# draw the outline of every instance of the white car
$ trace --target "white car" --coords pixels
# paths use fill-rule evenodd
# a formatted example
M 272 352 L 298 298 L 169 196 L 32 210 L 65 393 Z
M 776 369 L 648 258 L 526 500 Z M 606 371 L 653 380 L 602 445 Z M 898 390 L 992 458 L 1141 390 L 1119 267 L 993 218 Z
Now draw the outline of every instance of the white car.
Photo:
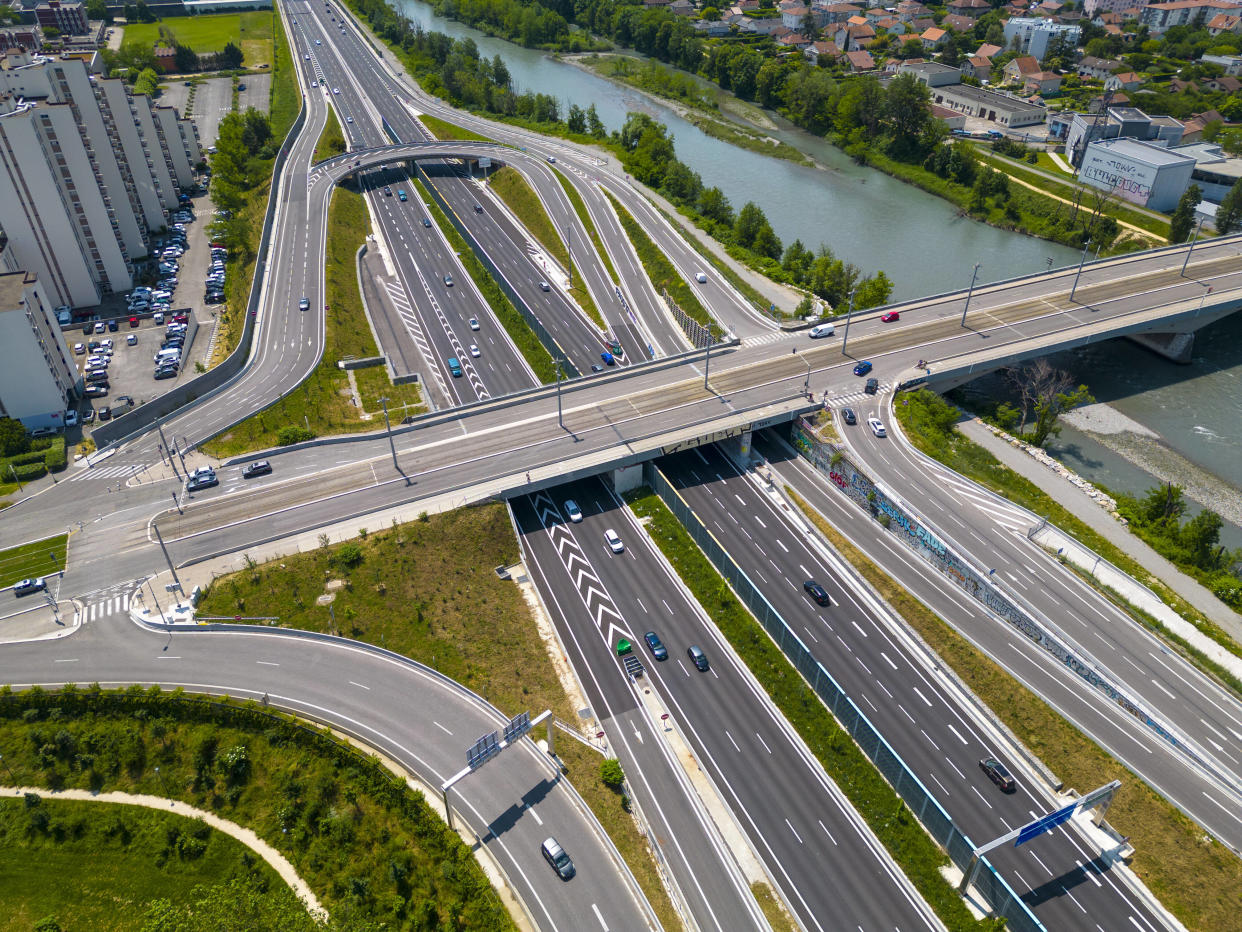
M 469 326 L 472 331 L 480 331 L 480 325 L 478 319 L 472 316 L 469 320 Z
M 309 54 L 305 54 L 304 56 L 304 60 L 309 61 L 310 61 L 310 56 Z
M 878 418 L 870 417 L 867 422 L 868 426 L 876 437 L 886 437 L 886 430 L 884 425 Z
M 605 539 L 607 544 L 614 554 L 619 554 L 625 551 L 624 545 L 621 539 L 613 529 L 610 528 L 605 531 Z
M 472 358 L 478 358 L 481 356 L 481 352 L 479 348 L 476 344 L 470 344 L 469 349 L 470 354 Z
M 65 412 L 64 421 L 64 425 L 67 427 L 73 427 L 78 425 L 78 414 L 77 410 L 69 410 Z
M 583 519 L 583 515 L 575 500 L 569 499 L 564 502 L 564 508 L 569 520 L 573 523 L 580 523 Z
M 84 355 L 86 351 L 86 344 L 79 342 L 74 344 L 74 350 L 75 354 L 80 355 Z
M 334 95 L 339 95 L 339 87 L 334 87 L 332 91 Z

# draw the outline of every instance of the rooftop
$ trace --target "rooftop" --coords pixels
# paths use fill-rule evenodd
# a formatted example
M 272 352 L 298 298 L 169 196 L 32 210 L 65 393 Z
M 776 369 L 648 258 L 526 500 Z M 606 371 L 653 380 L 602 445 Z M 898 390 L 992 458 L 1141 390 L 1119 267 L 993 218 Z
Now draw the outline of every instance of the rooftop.
M 1167 148 L 1127 137 L 1119 137 L 1114 139 L 1100 140 L 1091 143 L 1091 147 L 1104 149 L 1111 153 L 1156 167 L 1182 165 L 1191 157 L 1187 154 L 1179 154 Z

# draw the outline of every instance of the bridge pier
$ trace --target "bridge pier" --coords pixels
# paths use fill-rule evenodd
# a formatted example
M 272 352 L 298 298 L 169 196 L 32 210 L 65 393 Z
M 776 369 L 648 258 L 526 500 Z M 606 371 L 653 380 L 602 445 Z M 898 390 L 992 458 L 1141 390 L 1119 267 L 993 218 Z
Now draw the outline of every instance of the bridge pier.
M 1188 364 L 1192 361 L 1193 349 L 1195 341 L 1195 331 L 1182 333 L 1174 332 L 1129 335 L 1128 340 L 1172 362 L 1180 364 Z

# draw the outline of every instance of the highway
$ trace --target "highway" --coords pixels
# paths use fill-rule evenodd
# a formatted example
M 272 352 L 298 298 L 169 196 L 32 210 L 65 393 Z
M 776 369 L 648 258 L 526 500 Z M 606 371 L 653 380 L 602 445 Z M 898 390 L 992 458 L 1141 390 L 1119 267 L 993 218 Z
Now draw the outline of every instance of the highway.
M 775 885 L 803 928 L 825 932 L 837 929 L 936 929 L 940 924 L 822 768 L 667 567 L 634 518 L 599 480 L 588 480 L 513 500 L 513 509 L 531 569 L 546 605 L 552 606 L 561 638 L 598 711 L 607 709 L 606 725 L 615 748 L 644 714 L 635 692 L 651 693 L 656 707 L 667 710 L 761 859 Z M 620 637 L 629 639 L 647 672 L 632 690 L 613 648 Z M 709 895 L 712 910 L 704 928 L 740 928 L 735 895 L 722 899 Z M 645 631 L 654 629 L 670 651 L 667 661 L 655 661 L 641 639 Z M 704 674 L 688 663 L 686 647 L 698 644 L 707 652 L 711 668 Z M 653 807 L 678 795 L 665 781 L 648 796 Z M 604 529 L 615 528 L 626 546 L 618 555 L 605 546 Z M 569 523 L 563 507 L 567 497 L 577 501 L 584 514 L 582 523 Z M 890 891 L 888 896 L 857 896 L 862 891 Z M 697 891 L 681 882 L 692 902 Z M 713 879 L 699 872 L 697 881 L 713 884 Z M 676 834 L 682 846 L 695 838 Z M 659 771 L 643 770 L 653 780 Z
M 786 512 L 715 447 L 663 457 L 657 464 L 726 551 L 765 596 L 962 829 L 977 844 L 982 844 L 1064 804 L 1033 780 L 1022 778 L 1031 771 L 1006 753 L 988 724 L 947 682 L 925 652 L 915 649 L 901 622 L 859 584 L 856 577 L 839 558 L 787 521 Z M 999 848 L 988 857 L 1048 929 L 1071 929 L 1089 921 L 1100 930 L 1165 928 L 1163 916 L 1153 912 L 1109 869 L 1109 859 L 1077 831 L 1062 828 L 1019 849 Z M 980 758 L 996 755 L 1019 777 L 1015 794 L 1001 794 L 977 765 Z M 802 589 L 808 578 L 819 582 L 831 596 L 832 606 L 818 606 Z

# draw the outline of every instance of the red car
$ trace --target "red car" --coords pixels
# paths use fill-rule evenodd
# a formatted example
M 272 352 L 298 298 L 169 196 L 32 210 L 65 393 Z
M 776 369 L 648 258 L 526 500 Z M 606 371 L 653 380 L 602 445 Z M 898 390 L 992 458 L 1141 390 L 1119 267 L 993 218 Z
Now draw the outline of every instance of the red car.
M 899 312 L 895 311 L 891 311 L 884 314 L 880 318 L 882 322 L 892 322 L 897 321 L 901 318 Z
M 129 319 L 129 326 L 132 328 L 137 328 L 139 325 L 139 319 L 135 316 L 131 316 Z

